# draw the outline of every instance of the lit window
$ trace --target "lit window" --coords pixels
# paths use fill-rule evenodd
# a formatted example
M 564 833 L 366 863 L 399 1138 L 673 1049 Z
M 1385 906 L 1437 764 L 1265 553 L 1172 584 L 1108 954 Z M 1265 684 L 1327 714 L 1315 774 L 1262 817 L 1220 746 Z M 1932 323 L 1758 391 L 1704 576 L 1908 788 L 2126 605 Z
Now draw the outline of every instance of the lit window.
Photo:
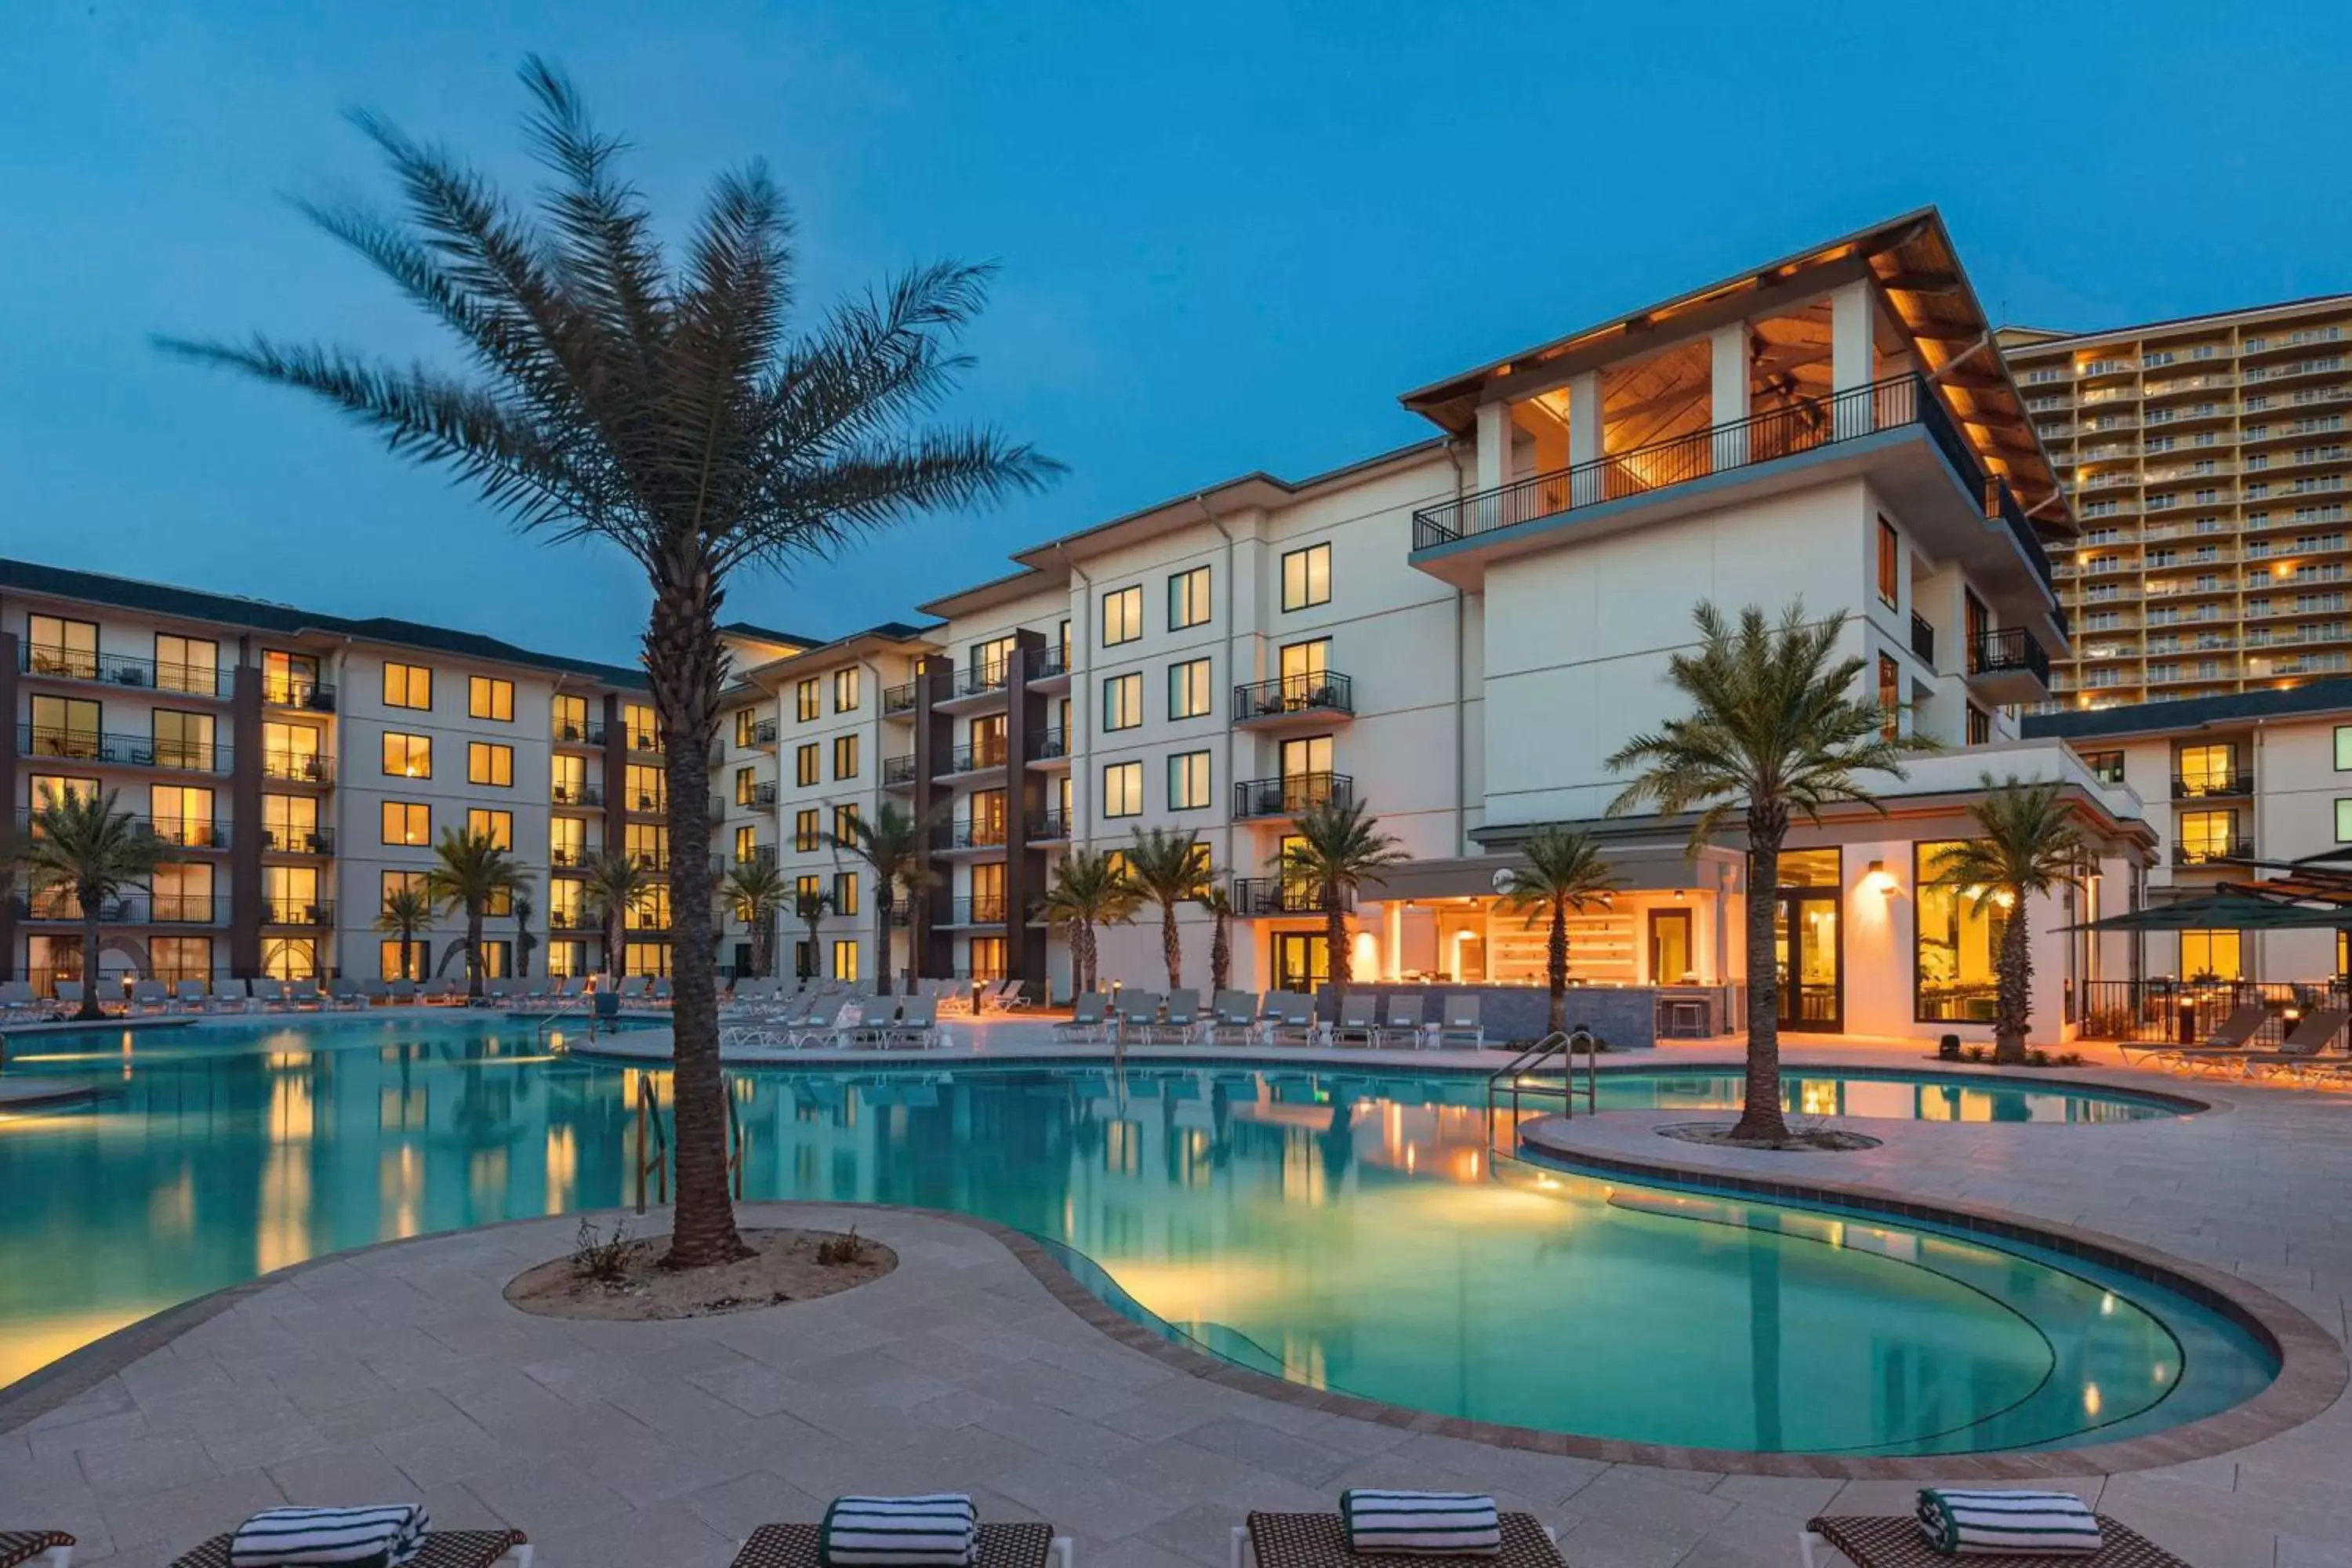
M 748 767 L 735 769 L 734 779 L 734 803 L 738 805 L 748 806 L 753 803 L 755 789 L 755 769 Z
M 1882 733 L 1885 739 L 1892 740 L 1899 735 L 1901 710 L 1900 673 L 1895 661 L 1889 656 L 1881 653 L 1877 661 L 1878 681 L 1878 703 Z
M 796 811 L 794 821 L 793 847 L 796 853 L 810 853 L 818 849 L 819 813 L 814 807 Z
M 1139 761 L 1107 765 L 1103 771 L 1104 816 L 1108 819 L 1139 816 L 1143 811 L 1143 781 L 1142 765 Z
M 2191 979 L 2237 980 L 2242 978 L 2241 957 L 2241 932 L 2232 930 L 2182 931 L 2180 937 L 2181 976 Z
M 431 841 L 429 805 L 425 804 L 386 801 L 381 805 L 381 840 L 384 845 L 427 846 Z
M 1103 730 L 1108 732 L 1128 730 L 1140 725 L 1143 721 L 1141 677 L 1139 672 L 1107 678 L 1103 683 Z
M 500 722 L 512 722 L 513 684 L 508 679 L 473 675 L 469 679 L 469 717 Z
M 1282 610 L 1287 612 L 1326 604 L 1331 599 L 1330 546 L 1328 542 L 1283 553 L 1281 558 L 1282 578 Z
M 1997 992 L 1996 963 L 2008 911 L 1990 889 L 1941 881 L 1944 857 L 1959 846 L 1952 842 L 1922 842 L 1913 847 L 1916 915 L 1915 963 L 1915 1020 L 1924 1022 L 1990 1022 Z
M 382 772 L 387 776 L 422 778 L 430 778 L 432 771 L 431 739 L 425 735 L 387 731 L 383 737 L 382 752 Z
M 512 813 L 507 810 L 474 808 L 467 811 L 467 834 L 471 838 L 488 837 L 495 847 L 510 853 L 513 846 L 512 830 Z
M 816 742 L 807 742 L 797 747 L 795 752 L 795 771 L 796 784 L 800 785 L 814 785 L 820 782 L 820 752 Z
M 855 916 L 860 913 L 859 898 L 859 877 L 856 871 L 842 871 L 835 874 L 832 898 L 834 913 L 844 916 Z
M 1898 604 L 1900 564 L 1900 543 L 1895 529 L 1883 517 L 1879 517 L 1878 523 L 1877 591 L 1883 603 L 1891 609 Z
M 468 782 L 474 784 L 509 788 L 512 784 L 513 747 L 501 743 L 470 742 L 467 748 Z
M 432 705 L 432 673 L 429 668 L 387 661 L 383 668 L 383 703 L 388 707 L 412 710 L 429 710 Z
M 833 779 L 845 780 L 856 778 L 859 769 L 859 735 L 854 732 L 835 737 L 833 744 Z
M 857 806 L 853 804 L 845 804 L 835 807 L 832 826 L 832 836 L 842 843 L 850 844 L 857 842 L 857 829 L 860 818 Z
M 626 809 L 646 813 L 667 810 L 667 772 L 660 767 L 632 763 L 625 768 L 625 801 Z
M 2227 810 L 2185 811 L 2179 816 L 2177 846 L 2180 861 L 2186 864 L 2203 864 L 2228 859 L 2235 853 L 2235 812 Z
M 1135 640 L 1142 636 L 1142 595 L 1140 585 L 1135 585 L 1106 594 L 1102 601 L 1102 646 L 1111 647 Z
M 1168 758 L 1168 795 L 1170 810 L 1190 810 L 1205 808 L 1210 805 L 1211 754 L 1207 750 L 1173 754 Z
M 795 710 L 797 721 L 804 722 L 813 721 L 820 716 L 820 684 L 814 677 L 799 680 L 795 689 Z
M 754 745 L 754 731 L 757 720 L 756 708 L 746 707 L 736 710 L 733 722 L 734 744 L 737 749 L 749 749 Z
M 854 982 L 858 979 L 858 943 L 855 940 L 842 939 L 834 941 L 832 947 L 833 976 L 837 979 Z
M 1207 715 L 1211 710 L 1211 662 L 1207 657 L 1171 664 L 1169 669 L 1169 716 L 1171 721 Z
M 1168 581 L 1169 608 L 1169 626 L 1171 631 L 1185 629 L 1206 623 L 1211 617 L 1210 599 L 1211 572 L 1207 565 L 1171 575 Z
M 861 705 L 861 669 L 852 667 L 834 672 L 834 709 L 836 713 L 856 711 Z

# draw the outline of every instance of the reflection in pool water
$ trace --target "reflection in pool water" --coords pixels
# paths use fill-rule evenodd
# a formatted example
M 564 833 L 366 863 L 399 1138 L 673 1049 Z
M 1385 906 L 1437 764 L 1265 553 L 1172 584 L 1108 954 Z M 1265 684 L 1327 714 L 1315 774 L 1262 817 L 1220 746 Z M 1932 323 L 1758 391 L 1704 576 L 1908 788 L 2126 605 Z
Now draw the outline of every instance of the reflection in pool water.
M 2150 1430 L 2224 1408 L 2263 1385 L 2273 1363 L 2235 1328 L 2159 1289 L 1927 1232 L 1491 1163 L 1481 1086 L 1360 1059 L 1328 1073 L 1228 1067 L 740 1074 L 731 1085 L 749 1138 L 750 1196 L 862 1199 L 961 1209 L 1068 1243 L 1157 1320 L 1224 1354 L 1306 1382 L 1475 1418 L 1688 1446 L 1902 1453 L 2028 1446 Z M 0 1122 L 1 1382 L 135 1316 L 320 1252 L 422 1232 L 623 1201 L 636 1071 L 545 1054 L 524 1024 L 456 1017 L 321 1022 L 149 1036 L 128 1052 L 59 1049 L 21 1068 L 86 1074 L 103 1064 L 121 1092 L 96 1108 Z M 1858 1114 L 2082 1119 L 2161 1113 L 2143 1103 L 1905 1081 L 1803 1079 L 1791 1083 L 1799 1105 Z M 1729 1104 L 1731 1079 L 1663 1076 L 1607 1086 L 1607 1103 Z

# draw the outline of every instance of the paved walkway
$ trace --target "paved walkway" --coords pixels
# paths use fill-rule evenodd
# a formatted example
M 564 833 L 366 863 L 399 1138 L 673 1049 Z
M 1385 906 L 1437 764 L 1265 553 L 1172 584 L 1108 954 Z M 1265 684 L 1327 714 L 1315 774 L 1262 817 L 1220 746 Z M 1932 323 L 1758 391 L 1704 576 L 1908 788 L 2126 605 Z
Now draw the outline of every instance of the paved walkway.
M 84 1536 L 82 1561 L 144 1568 L 266 1504 L 423 1497 L 445 1527 L 509 1521 L 533 1534 L 550 1568 L 689 1568 L 722 1564 L 754 1523 L 816 1514 L 844 1489 L 971 1489 L 986 1518 L 1045 1517 L 1077 1538 L 1084 1566 L 1222 1563 L 1227 1527 L 1251 1507 L 1327 1507 L 1350 1483 L 1488 1489 L 1558 1525 L 1572 1568 L 1727 1568 L 1793 1563 L 1795 1528 L 1811 1511 L 1902 1510 L 1914 1484 L 1682 1471 L 1509 1449 L 1259 1396 L 1208 1380 L 1104 1335 L 983 1230 L 946 1219 L 890 1212 L 793 1209 L 793 1221 L 851 1223 L 899 1249 L 901 1268 L 876 1284 L 833 1298 L 727 1318 L 638 1326 L 555 1321 L 514 1313 L 499 1291 L 523 1267 L 568 1251 L 573 1221 L 535 1221 L 345 1255 L 247 1287 L 208 1320 L 143 1345 L 116 1372 L 0 1436 L 0 1521 L 59 1525 Z M 2104 1232 L 2219 1269 L 2284 1298 L 2343 1341 L 2352 1285 L 2352 1096 L 2229 1087 L 2214 1115 L 2098 1126 L 1969 1126 L 1901 1161 L 1866 1156 L 1855 1180 Z M 2352 1563 L 2352 1401 L 2233 1454 L 2107 1476 L 2059 1479 L 2202 1568 L 2309 1568 Z M 1916 1048 L 1850 1044 L 1793 1056 L 1916 1065 Z M 1661 1055 L 1720 1060 L 1720 1045 Z M 751 1205 L 751 1224 L 785 1212 Z

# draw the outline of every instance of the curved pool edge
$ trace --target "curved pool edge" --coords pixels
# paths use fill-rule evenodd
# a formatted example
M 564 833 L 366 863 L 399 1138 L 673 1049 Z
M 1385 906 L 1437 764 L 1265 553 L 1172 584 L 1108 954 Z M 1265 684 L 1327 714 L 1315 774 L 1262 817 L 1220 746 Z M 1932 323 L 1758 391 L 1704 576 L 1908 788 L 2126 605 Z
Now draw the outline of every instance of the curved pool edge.
M 2352 1372 L 2341 1349 L 2315 1322 L 2266 1291 L 2213 1272 L 2099 1235 L 2062 1226 L 2016 1227 L 2040 1244 L 2063 1247 L 2068 1234 L 2113 1256 L 2127 1269 L 2151 1268 L 2159 1281 L 2200 1298 L 2210 1291 L 2218 1310 L 2249 1313 L 2248 1327 L 2281 1355 L 2281 1373 L 2262 1394 L 2215 1415 L 2125 1442 L 2021 1451 L 1885 1458 L 1696 1448 L 1611 1439 L 1449 1416 L 1298 1384 L 1253 1370 L 1163 1334 L 1119 1311 L 1063 1266 L 1048 1244 L 1026 1232 L 974 1215 L 913 1205 L 825 1201 L 750 1201 L 738 1208 L 789 1214 L 851 1210 L 912 1215 L 961 1226 L 994 1239 L 1065 1310 L 1100 1334 L 1178 1372 L 1244 1394 L 1320 1413 L 1507 1449 L 1677 1470 L 1811 1479 L 1961 1481 L 2025 1479 L 2154 1468 L 2231 1452 L 2300 1426 L 2333 1405 Z M 333 1252 L 176 1304 L 80 1348 L 0 1391 L 0 1436 L 17 1430 L 254 1295 L 297 1276 L 393 1248 L 425 1247 L 478 1234 L 616 1211 L 593 1207 L 437 1232 Z M 1878 1200 L 1912 1208 L 1916 1217 L 1965 1226 L 1973 1216 L 2009 1225 L 1989 1211 L 1925 1205 L 1875 1189 L 1855 1188 L 1822 1200 L 1843 1204 Z

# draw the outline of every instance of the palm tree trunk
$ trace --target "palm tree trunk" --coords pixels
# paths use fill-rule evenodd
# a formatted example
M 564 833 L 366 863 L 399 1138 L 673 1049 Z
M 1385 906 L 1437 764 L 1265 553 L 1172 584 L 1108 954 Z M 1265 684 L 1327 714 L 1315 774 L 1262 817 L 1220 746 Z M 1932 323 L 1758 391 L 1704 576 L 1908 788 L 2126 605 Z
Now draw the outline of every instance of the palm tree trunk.
M 1778 1034 L 1779 988 L 1774 937 L 1780 851 L 1787 827 L 1786 809 L 1753 805 L 1748 812 L 1749 872 L 1747 898 L 1748 1040 L 1744 1107 L 1732 1132 L 1735 1138 L 1780 1142 L 1789 1136 L 1782 1110 Z
M 2023 892 L 2012 887 L 2009 890 L 2013 900 L 2004 925 L 2001 947 L 1997 962 L 1998 994 L 1994 1062 L 2005 1064 L 2022 1064 L 2026 1058 L 2026 1038 L 2030 1024 L 2032 963 Z
M 711 938 L 713 873 L 710 853 L 709 754 L 725 675 L 725 657 L 717 633 L 711 580 L 703 562 L 663 563 L 668 574 L 657 589 L 646 638 L 645 660 L 665 743 L 671 882 L 674 1150 L 677 1199 L 667 1265 L 684 1269 L 726 1263 L 744 1255 L 729 1190 L 728 1121 L 718 1036 L 716 951 Z
M 1336 1009 L 1344 999 L 1346 990 L 1352 981 L 1351 960 L 1348 946 L 1346 928 L 1339 890 L 1335 885 L 1328 885 L 1322 889 L 1326 902 L 1327 965 Z
M 83 997 L 76 1015 L 79 1020 L 100 1019 L 104 1015 L 98 997 L 99 955 L 100 940 L 100 900 L 84 892 L 81 896 L 85 923 L 82 961 Z
M 484 912 L 478 907 L 468 907 L 467 919 L 467 993 L 469 1003 L 478 1003 L 484 995 L 483 973 L 485 968 L 483 944 Z
M 1094 932 L 1091 921 L 1083 920 L 1074 924 L 1072 951 L 1075 991 L 1073 1000 L 1075 1004 L 1076 995 L 1095 991 L 1097 980 L 1095 970 L 1096 960 Z
M 1169 902 L 1162 905 L 1163 916 L 1162 929 L 1163 952 L 1171 994 L 1181 987 L 1181 965 L 1180 940 L 1174 903 Z
M 1221 910 L 1215 914 L 1211 955 L 1213 990 L 1222 992 L 1227 989 L 1230 977 L 1231 952 L 1228 917 Z
M 413 932 L 404 927 L 402 934 L 399 957 L 401 978 L 404 980 L 413 978 Z
M 877 913 L 877 951 L 875 967 L 877 996 L 891 995 L 891 938 L 893 928 L 892 901 L 892 883 L 887 879 L 881 879 Z M 814 967 L 814 956 L 813 952 L 812 963 Z
M 1565 1032 L 1565 994 L 1568 968 L 1568 946 L 1564 900 L 1555 897 L 1551 901 L 1550 920 L 1548 944 L 1548 971 L 1549 984 L 1549 1032 L 1556 1034 Z

